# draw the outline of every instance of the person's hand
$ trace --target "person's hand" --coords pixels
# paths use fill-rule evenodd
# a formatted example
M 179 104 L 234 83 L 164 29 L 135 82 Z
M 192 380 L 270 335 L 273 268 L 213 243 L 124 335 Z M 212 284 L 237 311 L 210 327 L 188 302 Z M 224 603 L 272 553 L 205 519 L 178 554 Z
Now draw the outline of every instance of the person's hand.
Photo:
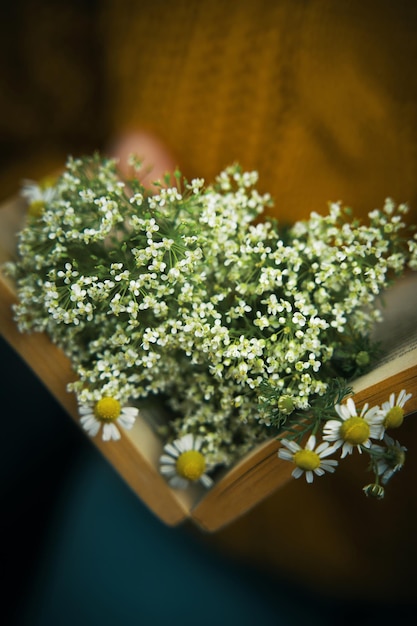
M 140 181 L 147 187 L 151 186 L 153 182 L 158 181 L 163 182 L 164 175 L 168 173 L 173 173 L 176 166 L 173 156 L 167 147 L 155 136 L 148 132 L 140 130 L 130 131 L 114 139 L 109 146 L 109 151 L 112 156 L 119 159 L 119 169 L 124 176 L 132 175 L 132 170 L 128 163 L 129 156 L 134 154 L 142 161 L 143 165 L 139 175 Z

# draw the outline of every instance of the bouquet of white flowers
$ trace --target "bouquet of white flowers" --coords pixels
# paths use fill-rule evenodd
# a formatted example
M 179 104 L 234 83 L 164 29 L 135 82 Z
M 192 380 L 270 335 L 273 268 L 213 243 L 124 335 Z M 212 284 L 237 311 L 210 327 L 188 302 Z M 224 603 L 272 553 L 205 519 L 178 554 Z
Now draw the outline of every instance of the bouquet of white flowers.
M 403 222 L 408 206 L 387 199 L 382 209 L 370 212 L 368 223 L 360 223 L 339 203 L 330 204 L 328 215 L 311 214 L 310 219 L 284 228 L 272 220 L 258 218 L 273 201 L 256 190 L 257 175 L 234 166 L 223 171 L 209 187 L 200 178 L 187 182 L 177 171 L 152 193 L 144 188 L 136 176 L 124 181 L 118 173 L 116 162 L 96 157 L 68 160 L 67 168 L 54 182 L 43 185 L 27 182 L 22 191 L 28 202 L 28 219 L 19 236 L 19 259 L 6 267 L 16 283 L 19 301 L 14 310 L 20 331 L 45 331 L 70 359 L 78 379 L 68 387 L 77 397 L 82 425 L 90 435 L 118 440 L 120 428 L 130 428 L 148 397 L 157 395 L 170 411 L 170 419 L 155 426 L 166 444 L 159 469 L 175 489 L 197 480 L 210 488 L 219 467 L 228 467 L 258 443 L 275 435 L 281 440 L 280 457 L 294 463 L 294 477 L 304 474 L 308 481 L 336 467 L 338 460 L 356 450 L 368 453 L 376 480 L 365 488 L 366 493 L 382 497 L 384 484 L 404 463 L 405 448 L 386 434 L 386 429 L 401 424 L 404 406 L 411 396 L 404 389 L 389 397 L 384 405 L 358 408 L 350 396 L 349 382 L 375 362 L 379 348 L 370 339 L 372 328 L 381 318 L 376 297 L 408 268 L 417 270 L 417 240 Z

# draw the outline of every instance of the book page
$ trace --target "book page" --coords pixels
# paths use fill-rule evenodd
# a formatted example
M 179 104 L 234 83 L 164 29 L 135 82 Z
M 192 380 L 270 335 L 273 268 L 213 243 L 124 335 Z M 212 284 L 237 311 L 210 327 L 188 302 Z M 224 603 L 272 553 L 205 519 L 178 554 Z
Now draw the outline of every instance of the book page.
M 413 272 L 400 279 L 386 291 L 382 299 L 384 303 L 382 310 L 384 321 L 376 325 L 372 338 L 380 342 L 384 353 L 372 371 L 353 382 L 353 388 L 356 393 L 390 378 L 399 373 L 411 368 L 417 368 L 417 272 Z
M 417 348 L 417 271 L 403 277 L 385 292 L 381 299 L 383 305 L 381 308 L 384 321 L 376 325 L 372 338 L 380 342 L 385 353 L 376 366 L 377 367 L 406 355 Z

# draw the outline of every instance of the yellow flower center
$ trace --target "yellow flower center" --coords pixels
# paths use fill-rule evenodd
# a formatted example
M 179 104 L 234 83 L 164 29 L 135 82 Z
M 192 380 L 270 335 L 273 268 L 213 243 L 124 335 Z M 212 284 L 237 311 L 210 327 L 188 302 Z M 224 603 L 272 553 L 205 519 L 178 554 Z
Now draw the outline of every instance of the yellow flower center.
M 404 416 L 404 412 L 402 408 L 398 406 L 395 406 L 389 410 L 385 417 L 384 422 L 384 426 L 386 429 L 391 428 L 398 428 L 402 424 Z
M 38 218 L 40 217 L 45 207 L 45 204 L 43 200 L 34 200 L 29 204 L 28 208 L 28 212 L 31 217 Z
M 110 397 L 104 397 L 95 404 L 94 411 L 95 416 L 99 421 L 106 422 L 111 422 L 117 419 L 121 412 L 121 406 L 118 400 L 114 398 Z
M 206 466 L 204 457 L 198 450 L 190 450 L 181 454 L 176 461 L 176 469 L 178 474 L 184 478 L 193 481 L 198 480 L 203 474 Z
M 343 423 L 340 430 L 342 438 L 347 442 L 353 445 L 359 445 L 363 443 L 368 440 L 370 433 L 370 429 L 369 425 L 366 420 L 358 416 L 352 416 Z
M 314 470 L 320 467 L 320 458 L 318 454 L 311 450 L 307 450 L 303 449 L 296 452 L 293 457 L 293 460 L 297 467 L 306 471 L 309 470 Z
M 44 176 L 39 182 L 39 184 L 40 188 L 44 190 L 54 186 L 55 185 L 57 181 L 57 177 L 55 176 Z

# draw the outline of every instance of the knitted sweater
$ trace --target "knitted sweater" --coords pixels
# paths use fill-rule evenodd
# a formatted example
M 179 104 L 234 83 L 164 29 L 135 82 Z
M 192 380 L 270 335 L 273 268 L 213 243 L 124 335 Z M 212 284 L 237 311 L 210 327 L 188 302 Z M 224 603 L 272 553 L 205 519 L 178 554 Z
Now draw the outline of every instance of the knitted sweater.
M 287 222 L 306 216 L 311 210 L 326 211 L 328 201 L 340 200 L 363 213 L 381 205 L 386 196 L 417 206 L 417 38 L 417 5 L 410 1 L 370 0 L 335 3 L 331 0 L 240 0 L 193 0 L 155 1 L 144 5 L 128 0 L 108 3 L 104 21 L 106 42 L 112 132 L 141 128 L 154 132 L 175 154 L 179 167 L 188 176 L 202 176 L 211 181 L 221 168 L 238 160 L 244 168 L 259 170 L 261 189 L 273 193 L 277 215 Z

